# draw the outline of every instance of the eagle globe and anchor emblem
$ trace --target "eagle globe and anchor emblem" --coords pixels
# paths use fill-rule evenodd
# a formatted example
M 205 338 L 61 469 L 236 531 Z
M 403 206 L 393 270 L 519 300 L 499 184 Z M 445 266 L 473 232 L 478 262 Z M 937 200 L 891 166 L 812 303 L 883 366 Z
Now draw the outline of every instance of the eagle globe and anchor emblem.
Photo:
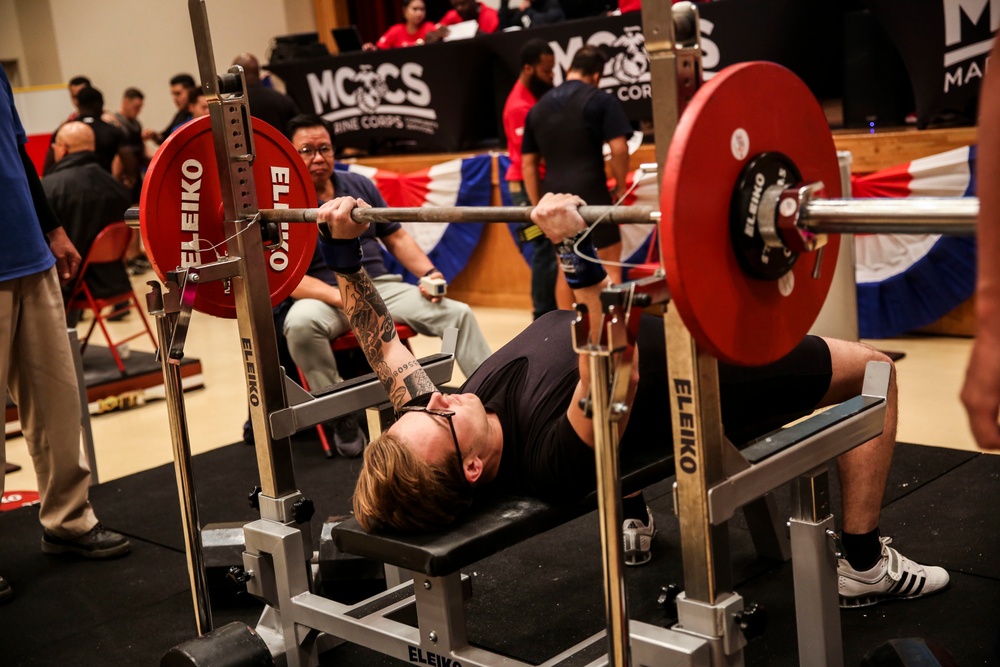
M 624 49 L 616 54 L 611 62 L 614 75 L 621 82 L 627 84 L 637 83 L 649 70 L 649 60 L 644 43 L 644 36 L 638 26 L 625 28 L 625 33 L 618 37 L 611 46 Z
M 355 96 L 357 107 L 366 114 L 375 114 L 383 98 L 390 91 L 383 76 L 372 69 L 371 65 L 362 65 L 354 80 L 358 85 Z

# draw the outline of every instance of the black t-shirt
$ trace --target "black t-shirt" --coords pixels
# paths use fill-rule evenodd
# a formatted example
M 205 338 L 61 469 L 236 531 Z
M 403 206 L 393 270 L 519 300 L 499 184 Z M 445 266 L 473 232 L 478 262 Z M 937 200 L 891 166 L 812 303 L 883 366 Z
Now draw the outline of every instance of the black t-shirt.
M 90 116 L 83 116 L 79 120 L 89 125 L 93 130 L 95 137 L 95 151 L 98 157 L 98 164 L 110 173 L 112 169 L 112 164 L 120 149 L 125 141 L 125 136 L 122 130 L 96 117 Z
M 489 357 L 464 384 L 462 391 L 477 394 L 487 409 L 499 417 L 503 432 L 503 451 L 495 485 L 507 490 L 543 498 L 557 499 L 581 495 L 594 488 L 594 451 L 576 435 L 565 413 L 579 379 L 577 355 L 570 344 L 570 328 L 574 315 L 568 311 L 555 311 L 542 316 L 512 341 Z
M 546 170 L 543 192 L 566 192 L 578 195 L 591 205 L 606 205 L 612 203 L 607 188 L 601 144 L 615 138 L 631 136 L 632 128 L 620 103 L 610 95 L 582 81 L 570 80 L 551 90 L 541 97 L 526 117 L 522 147 L 522 154 L 538 153 L 545 160 Z
M 596 488 L 594 451 L 577 436 L 566 415 L 578 378 L 578 355 L 572 350 L 571 327 L 576 314 L 569 311 L 553 311 L 543 316 L 482 363 L 463 386 L 461 391 L 475 393 L 489 411 L 498 415 L 503 433 L 503 450 L 497 476 L 487 489 L 529 495 L 552 501 L 579 499 Z M 737 367 L 719 363 L 722 420 L 728 436 L 739 445 L 812 412 L 829 387 L 831 368 L 829 350 L 821 338 L 809 336 L 783 359 L 763 367 Z M 643 315 L 638 336 L 640 376 L 627 427 L 620 440 L 621 456 L 656 448 L 666 457 L 673 449 L 663 320 Z

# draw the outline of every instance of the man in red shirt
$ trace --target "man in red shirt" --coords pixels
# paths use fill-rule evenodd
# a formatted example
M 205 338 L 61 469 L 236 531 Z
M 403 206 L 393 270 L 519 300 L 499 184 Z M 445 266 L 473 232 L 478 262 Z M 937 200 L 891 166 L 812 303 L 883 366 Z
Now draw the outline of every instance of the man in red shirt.
M 438 23 L 439 28 L 465 21 L 476 20 L 478 24 L 478 32 L 483 33 L 493 33 L 499 29 L 499 16 L 497 11 L 474 0 L 451 0 L 452 10 L 448 11 Z M 446 36 L 448 32 L 444 31 L 441 37 Z
M 521 161 L 521 147 L 526 116 L 539 97 L 553 87 L 555 59 L 553 50 L 544 40 L 532 39 L 525 43 L 520 52 L 521 72 L 506 100 L 502 117 L 510 160 L 510 164 L 505 176 L 513 205 L 528 206 L 531 202 L 524 188 Z M 534 319 L 556 308 L 555 289 L 557 274 L 555 255 L 552 244 L 547 242 L 536 225 L 532 224 L 518 232 L 522 242 L 531 244 L 531 269 L 532 273 L 531 290 Z

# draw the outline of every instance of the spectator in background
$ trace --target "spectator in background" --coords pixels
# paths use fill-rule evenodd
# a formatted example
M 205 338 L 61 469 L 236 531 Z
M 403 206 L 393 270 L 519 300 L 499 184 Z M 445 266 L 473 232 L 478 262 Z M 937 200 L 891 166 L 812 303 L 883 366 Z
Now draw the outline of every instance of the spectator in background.
M 539 98 L 553 87 L 555 60 L 553 49 L 544 40 L 532 39 L 523 44 L 520 54 L 521 72 L 506 100 L 502 117 L 510 163 L 505 176 L 513 204 L 517 206 L 527 206 L 532 204 L 524 187 L 521 157 L 521 149 L 526 117 Z M 519 230 L 519 237 L 522 243 L 530 244 L 532 252 L 531 263 L 531 291 L 534 319 L 556 308 L 555 291 L 558 274 L 554 247 L 544 236 L 538 226 L 532 223 Z
M 89 125 L 95 134 L 95 150 L 100 165 L 111 174 L 136 170 L 133 156 L 124 149 L 125 136 L 122 130 L 108 122 L 113 118 L 110 114 L 105 115 L 103 111 L 104 99 L 103 94 L 97 88 L 85 87 L 79 91 L 78 98 L 80 115 L 79 120 Z
M 79 112 L 78 120 L 90 126 L 94 133 L 98 163 L 111 174 L 132 168 L 132 156 L 123 150 L 124 134 L 119 128 L 106 121 L 103 109 L 104 101 L 103 94 L 98 90 L 89 86 L 80 89 L 77 95 Z M 54 164 L 54 156 L 53 145 L 50 146 L 46 155 L 43 173 L 48 174 Z M 106 117 L 109 121 L 113 117 L 108 113 Z M 53 141 L 58 131 L 53 136 Z
M 512 27 L 525 28 L 554 23 L 565 20 L 565 14 L 558 0 L 501 0 L 498 13 L 501 31 Z
M 627 140 L 633 131 L 621 103 L 614 96 L 605 94 L 598 86 L 608 57 L 595 47 L 585 46 L 576 52 L 563 83 L 542 97 L 529 113 L 526 119 L 522 152 L 522 167 L 525 186 L 532 202 L 536 204 L 544 193 L 570 193 L 578 196 L 591 205 L 610 205 L 624 195 L 629 161 Z M 590 233 L 600 259 L 606 262 L 620 262 L 621 238 L 617 225 L 598 225 Z M 609 194 L 602 147 L 605 142 L 611 147 L 610 165 L 615 181 L 614 190 Z M 621 282 L 621 267 L 609 263 L 605 267 L 613 283 Z M 545 177 L 543 183 L 538 170 L 541 160 L 545 161 Z
M 426 20 L 426 5 L 424 0 L 402 0 L 404 22 L 396 24 L 390 27 L 375 44 L 366 43 L 363 48 L 367 51 L 405 47 L 424 44 L 427 33 L 435 29 L 435 24 Z
M 113 114 L 114 119 L 113 123 L 122 130 L 125 138 L 123 150 L 132 156 L 134 168 L 127 172 L 124 168 L 116 176 L 123 185 L 130 190 L 132 203 L 137 204 L 140 198 L 144 175 L 150 160 L 143 137 L 144 131 L 138 117 L 144 105 L 144 95 L 139 89 L 130 87 L 124 91 L 119 111 Z M 142 238 L 136 229 L 133 233 L 126 256 L 126 264 L 130 272 L 136 275 L 144 273 L 152 267 L 142 248 Z
M 174 76 L 170 81 L 170 91 L 172 99 L 177 111 L 165 129 L 160 133 L 150 128 L 143 131 L 143 139 L 153 141 L 159 145 L 177 128 L 192 119 L 187 109 L 189 90 L 196 87 L 195 81 L 191 75 L 182 73 Z
M 125 211 L 134 201 L 129 190 L 99 165 L 99 158 L 95 150 L 95 135 L 88 123 L 73 121 L 63 125 L 57 133 L 54 144 L 54 166 L 41 182 L 47 200 L 70 240 L 81 255 L 85 257 L 98 233 L 111 223 L 123 220 Z M 89 268 L 86 279 L 95 296 L 101 297 L 119 294 L 128 290 L 130 285 L 124 265 L 102 265 Z
M 91 86 L 91 82 L 88 77 L 80 76 L 71 78 L 67 86 L 70 97 L 74 110 L 67 119 L 67 121 L 76 120 L 79 115 L 79 107 L 77 97 L 78 93 L 82 88 Z
M 189 118 L 185 123 L 189 121 L 209 114 L 209 107 L 204 92 L 201 88 L 192 88 L 188 90 L 188 95 L 186 109 Z
M 123 150 L 130 155 L 131 169 L 127 170 L 123 168 L 120 173 L 115 174 L 121 183 L 131 191 L 133 203 L 138 202 L 141 191 L 142 178 L 149 161 L 146 154 L 142 125 L 138 118 L 144 103 L 144 95 L 138 88 L 130 87 L 125 90 L 122 97 L 119 111 L 112 114 L 113 118 L 113 124 L 120 129 L 124 137 Z
M 277 129 L 282 133 L 290 120 L 300 113 L 296 104 L 289 96 L 265 86 L 261 81 L 259 62 L 254 55 L 247 53 L 239 54 L 234 60 L 232 64 L 242 66 L 247 87 L 246 94 L 252 116 L 260 119 Z
M 445 39 L 448 34 L 448 26 L 472 20 L 478 21 L 478 32 L 487 34 L 495 32 L 499 29 L 499 17 L 497 11 L 474 0 L 450 0 L 452 9 L 447 12 L 438 23 L 436 29 L 427 34 L 426 41 L 437 41 Z

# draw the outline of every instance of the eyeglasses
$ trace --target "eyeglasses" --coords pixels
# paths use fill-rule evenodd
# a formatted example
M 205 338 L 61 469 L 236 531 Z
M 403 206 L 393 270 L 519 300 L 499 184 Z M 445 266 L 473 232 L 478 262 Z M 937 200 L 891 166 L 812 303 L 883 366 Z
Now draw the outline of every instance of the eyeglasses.
M 331 157 L 334 152 L 333 146 L 326 144 L 324 144 L 317 147 L 315 147 L 308 145 L 297 149 L 298 154 L 304 158 L 302 159 L 310 160 L 318 153 L 325 158 Z
M 463 456 L 460 449 L 453 421 L 455 415 L 454 411 L 432 409 L 422 406 L 414 406 L 410 407 L 405 407 L 398 410 L 398 414 L 409 413 L 424 413 L 443 418 L 448 422 L 453 440 L 455 449 L 461 478 L 468 484 L 463 465 Z

